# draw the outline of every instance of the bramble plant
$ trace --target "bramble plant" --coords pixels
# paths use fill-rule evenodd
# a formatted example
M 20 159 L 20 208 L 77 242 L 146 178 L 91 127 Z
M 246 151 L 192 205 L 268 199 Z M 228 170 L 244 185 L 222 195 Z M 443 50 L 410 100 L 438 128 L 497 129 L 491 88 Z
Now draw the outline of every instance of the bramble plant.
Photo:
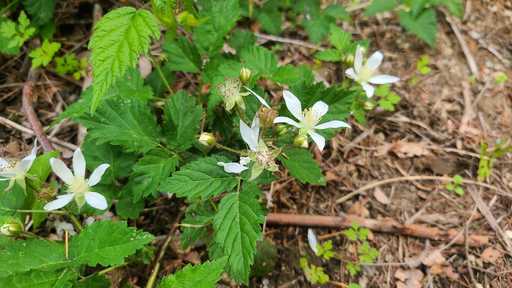
M 348 78 L 339 83 L 316 82 L 312 69 L 307 66 L 280 65 L 274 52 L 257 44 L 251 32 L 234 28 L 242 16 L 257 17 L 268 30 L 276 29 L 269 20 L 276 17 L 268 6 L 252 12 L 237 0 L 206 0 L 184 1 L 182 11 L 177 11 L 176 0 L 152 0 L 152 11 L 127 7 L 113 9 L 96 23 L 90 42 L 93 84 L 82 93 L 79 100 L 68 107 L 56 120 L 70 119 L 88 129 L 85 139 L 74 153 L 70 170 L 55 151 L 36 156 L 37 145 L 29 156 L 20 161 L 0 160 L 0 221 L 1 233 L 14 238 L 0 237 L 0 287 L 12 287 L 21 280 L 24 287 L 108 287 L 104 272 L 135 262 L 136 255 L 155 239 L 149 233 L 129 227 L 126 220 L 138 218 L 146 205 L 165 195 L 171 198 L 181 198 L 187 207 L 180 225 L 180 244 L 184 249 L 203 244 L 208 251 L 208 261 L 193 266 L 189 265 L 159 280 L 149 279 L 148 288 L 159 282 L 159 287 L 214 287 L 224 273 L 237 283 L 248 285 L 266 213 L 261 203 L 262 189 L 276 179 L 277 172 L 287 169 L 289 174 L 303 184 L 325 185 L 326 180 L 311 150 L 323 151 L 337 133 L 350 127 L 347 118 L 354 114 L 355 121 L 364 121 L 363 105 L 381 88 L 377 85 L 396 83 L 399 77 L 381 74 L 377 71 L 385 56 L 377 50 L 365 61 L 364 54 L 371 49 L 362 42 L 355 42 L 334 26 L 343 17 L 343 6 L 333 5 L 321 9 L 319 3 L 294 5 L 284 3 L 289 13 L 307 14 L 300 23 L 315 42 L 330 34 L 334 54 L 354 66 L 344 71 Z M 72 221 L 75 234 L 66 231 L 63 241 L 43 240 L 36 233 L 49 214 Z M 374 261 L 379 253 L 366 242 L 367 230 L 354 226 L 346 232 L 348 238 L 358 242 L 358 260 L 365 263 Z M 61 44 L 44 39 L 42 46 L 30 52 L 33 68 L 48 66 Z M 321 268 L 301 260 L 301 266 L 311 283 L 325 283 L 330 279 Z M 59 73 L 77 73 L 76 59 L 69 55 L 55 60 Z M 136 68 L 141 56 L 149 59 L 154 69 L 145 79 Z M 122 221 L 84 221 L 90 215 L 102 215 L 107 211 L 113 211 Z M 316 247 L 319 256 L 326 260 L 333 258 L 332 243 L 328 241 Z M 191 80 L 187 90 L 178 90 L 174 82 L 177 72 Z M 378 92 L 386 108 L 394 107 L 397 98 Z M 30 17 L 49 20 L 46 5 L 39 16 L 33 8 Z M 161 51 L 150 51 L 153 41 L 163 42 Z M 22 226 L 27 216 L 32 219 L 31 226 Z M 283 101 L 269 95 L 283 95 Z M 29 35 L 15 46 L 19 48 Z
M 86 75 L 86 71 L 88 64 L 87 58 L 83 57 L 79 59 L 76 55 L 71 53 L 72 54 L 65 54 L 64 56 L 55 58 L 55 66 L 56 64 L 55 71 L 60 75 L 71 75 L 75 80 L 79 80 Z
M 375 262 L 379 255 L 378 250 L 372 247 L 368 241 L 369 230 L 365 228 L 361 228 L 357 223 L 353 223 L 351 227 L 345 230 L 344 229 L 344 234 L 350 241 L 355 243 L 357 247 L 357 257 L 356 261 L 348 261 L 345 266 L 349 275 L 353 277 L 358 275 L 361 271 L 361 264 L 370 264 Z

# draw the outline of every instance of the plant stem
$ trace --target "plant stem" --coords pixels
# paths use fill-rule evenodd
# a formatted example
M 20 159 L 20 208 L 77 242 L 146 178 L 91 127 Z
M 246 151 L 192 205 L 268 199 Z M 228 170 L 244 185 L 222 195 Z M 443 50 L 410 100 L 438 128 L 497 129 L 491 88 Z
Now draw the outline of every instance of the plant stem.
M 2 207 L 0 207 L 0 210 L 10 211 L 20 213 L 52 213 L 56 214 L 65 215 L 68 213 L 64 211 L 55 210 L 55 211 L 37 210 L 29 210 L 17 209 L 13 209 Z
M 116 269 L 127 265 L 129 263 L 122 263 L 122 264 L 106 268 L 84 277 L 79 280 L 81 282 L 86 281 L 86 280 L 96 276 L 97 275 L 103 275 Z
M 219 143 L 217 143 L 216 142 L 215 147 L 226 150 L 227 151 L 237 154 L 241 155 L 242 153 L 242 151 L 231 148 L 223 145 Z
M 75 227 L 78 231 L 79 233 L 82 229 L 83 231 L 82 224 L 81 226 L 80 222 L 73 214 L 69 213 L 68 215 L 70 219 L 73 223 Z
M 12 3 L 10 3 L 0 11 L 0 16 L 3 16 L 6 11 L 7 11 L 13 6 L 18 4 L 19 0 L 17 0 L 13 1 Z
M 175 94 L 174 93 L 163 73 L 163 71 L 161 69 L 159 64 L 155 65 L 157 71 L 160 77 L 164 83 L 164 84 L 168 90 L 171 94 Z

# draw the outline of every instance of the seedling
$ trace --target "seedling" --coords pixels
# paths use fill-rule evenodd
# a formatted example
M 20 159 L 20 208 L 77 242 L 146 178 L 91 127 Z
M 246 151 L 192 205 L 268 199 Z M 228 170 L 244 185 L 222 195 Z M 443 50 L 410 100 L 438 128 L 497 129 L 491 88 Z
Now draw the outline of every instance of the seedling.
M 464 189 L 462 188 L 463 178 L 459 175 L 455 175 L 453 178 L 452 182 L 446 184 L 446 189 L 451 192 L 453 192 L 458 195 L 461 196 L 465 195 L 464 194 Z
M 78 80 L 85 76 L 88 63 L 87 58 L 84 57 L 79 59 L 75 54 L 67 54 L 63 56 L 55 58 L 56 72 L 60 75 L 71 75 L 74 79 Z
M 32 67 L 35 68 L 43 66 L 41 67 L 46 67 L 52 60 L 57 51 L 60 49 L 61 45 L 60 43 L 54 42 L 50 42 L 47 40 L 45 40 L 42 45 L 42 46 L 32 51 L 29 55 L 32 59 Z
M 486 142 L 481 144 L 480 153 L 480 160 L 478 170 L 478 181 L 485 181 L 491 174 L 493 165 L 496 160 L 504 156 L 508 153 L 512 153 L 512 146 L 505 143 L 500 140 L 498 140 L 495 145 L 491 150 Z
M 395 106 L 400 102 L 401 98 L 401 97 L 390 89 L 390 85 L 388 84 L 389 85 L 384 85 L 378 86 L 375 92 L 376 96 L 381 97 L 378 101 L 378 106 L 382 109 L 386 111 L 395 111 Z
M 300 260 L 300 266 L 302 270 L 303 270 L 307 280 L 312 284 L 317 284 L 321 285 L 326 283 L 330 281 L 329 275 L 327 275 L 322 267 L 319 267 L 313 264 L 309 264 L 307 259 L 303 256 Z

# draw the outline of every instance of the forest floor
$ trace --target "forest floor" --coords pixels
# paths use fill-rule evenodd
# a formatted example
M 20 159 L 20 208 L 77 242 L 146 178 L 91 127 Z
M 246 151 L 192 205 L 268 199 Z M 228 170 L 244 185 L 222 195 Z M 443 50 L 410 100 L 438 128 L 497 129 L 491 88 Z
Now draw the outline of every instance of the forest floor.
M 456 233 L 462 240 L 472 235 L 488 236 L 488 242 L 473 247 L 466 241 L 443 241 L 409 236 L 399 229 L 391 233 L 371 232 L 369 238 L 371 245 L 380 251 L 377 263 L 364 266 L 359 282 L 364 287 L 512 287 L 512 157 L 508 155 L 497 160 L 488 179 L 481 185 L 476 181 L 482 141 L 493 147 L 497 140 L 512 140 L 512 82 L 496 83 L 496 73 L 503 72 L 512 80 L 512 2 L 505 0 L 473 0 L 467 1 L 465 18 L 461 21 L 449 18 L 440 12 L 437 48 L 431 48 L 405 33 L 394 16 L 385 14 L 369 19 L 352 13 L 353 22 L 344 24 L 344 29 L 353 33 L 355 38 L 371 39 L 371 51 L 380 50 L 386 56 L 382 70 L 403 79 L 394 89 L 402 98 L 395 112 L 371 112 L 366 125 L 352 123 L 353 129 L 333 139 L 329 149 L 316 155 L 321 161 L 328 181 L 325 187 L 300 185 L 284 174 L 266 190 L 268 212 L 333 216 L 351 215 L 380 221 L 391 220 L 404 224 L 418 224 Z M 0 155 L 23 155 L 31 148 L 23 141 L 32 136 L 18 126 L 30 127 L 21 108 L 21 90 L 28 72 L 27 56 L 23 54 L 0 64 Z M 267 224 L 264 231 L 264 237 L 276 245 L 278 258 L 273 272 L 253 282 L 251 287 L 310 287 L 299 264 L 300 256 L 311 252 L 306 236 L 308 228 Z M 42 71 L 34 90 L 37 99 L 34 106 L 43 125 L 48 127 L 54 118 L 79 96 L 83 83 L 59 76 L 51 71 Z M 350 280 L 342 264 L 353 259 L 356 247 L 343 236 L 341 228 L 318 228 L 314 231 L 322 241 L 332 240 L 336 257 L 322 264 L 331 281 L 326 287 L 344 287 Z M 317 68 L 318 80 L 335 81 L 342 77 L 343 70 L 335 64 L 317 64 L 312 56 L 315 51 L 300 44 L 282 43 L 281 63 L 307 64 Z M 179 208 L 180 203 L 163 197 L 132 224 L 163 237 L 168 233 L 169 220 Z M 59 41 L 75 47 L 76 51 L 85 51 L 90 32 L 90 24 L 71 29 L 75 19 L 86 19 L 89 14 L 70 4 L 56 13 L 69 35 Z M 63 158 L 71 157 L 70 147 L 80 144 L 84 130 L 71 122 L 64 122 L 49 129 L 47 134 L 64 142 Z M 177 242 L 169 245 L 175 252 L 167 254 L 162 263 L 163 272 L 170 272 L 183 263 L 197 261 L 205 251 L 180 251 Z M 113 279 L 131 278 L 132 283 L 141 285 L 149 273 L 143 269 L 119 269 L 108 275 Z M 469 181 L 463 185 L 465 194 L 461 197 L 446 189 L 447 178 L 458 174 Z M 417 71 L 416 62 L 424 55 L 429 55 L 431 72 L 423 76 Z M 302 39 L 300 30 L 292 35 L 281 35 L 288 39 Z M 17 127 L 4 119 L 17 123 Z

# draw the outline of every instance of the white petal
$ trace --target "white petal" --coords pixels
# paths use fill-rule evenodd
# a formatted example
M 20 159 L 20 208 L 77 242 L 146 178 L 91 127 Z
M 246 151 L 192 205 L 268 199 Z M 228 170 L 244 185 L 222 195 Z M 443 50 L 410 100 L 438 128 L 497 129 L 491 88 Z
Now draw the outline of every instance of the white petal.
M 62 160 L 54 158 L 50 158 L 50 164 L 53 171 L 58 177 L 68 185 L 72 183 L 74 179 L 74 177 L 72 173 Z
M 77 177 L 85 177 L 86 164 L 84 156 L 80 148 L 77 148 L 74 153 L 72 162 L 74 175 Z
M 246 165 L 250 163 L 251 159 L 248 157 L 240 157 L 240 159 L 239 163 L 242 165 Z
M 368 98 L 371 98 L 374 94 L 374 90 L 375 90 L 373 86 L 367 83 L 361 83 L 362 87 L 364 90 Z
M 313 253 L 317 254 L 318 252 L 318 247 L 317 249 L 318 243 L 318 241 L 316 235 L 312 229 L 308 229 L 307 232 L 307 237 L 310 248 L 315 252 Z
M 110 165 L 108 164 L 102 164 L 96 168 L 90 176 L 88 180 L 88 185 L 91 187 L 97 184 L 101 181 L 101 178 Z
M 357 46 L 355 55 L 354 60 L 354 69 L 357 75 L 361 70 L 363 61 L 363 56 L 364 48 L 361 46 Z
M 217 164 L 224 167 L 224 171 L 228 173 L 231 173 L 238 174 L 248 169 L 249 168 L 239 163 L 234 162 L 226 163 L 222 162 L 218 162 Z
M 317 118 L 318 119 L 325 115 L 328 111 L 328 106 L 325 102 L 321 101 L 317 101 L 312 107 L 312 110 Z
M 101 210 L 103 210 L 107 209 L 108 205 L 106 198 L 102 195 L 96 192 L 86 192 L 85 195 L 85 199 L 88 204 L 94 208 Z
M 264 98 L 259 95 L 249 88 L 245 86 L 243 87 L 246 89 L 258 99 L 261 104 L 268 108 L 270 108 L 269 104 L 268 104 Z
M 298 98 L 288 90 L 284 90 L 283 92 L 283 96 L 285 101 L 286 106 L 292 115 L 296 118 L 301 121 L 303 120 L 302 107 L 300 102 Z
M 27 172 L 31 167 L 33 163 L 37 156 L 37 143 L 35 140 L 34 146 L 31 151 L 31 153 L 20 161 L 19 166 L 19 167 L 22 171 Z
M 59 209 L 65 206 L 72 201 L 73 197 L 74 199 L 74 194 L 64 194 L 66 195 L 61 195 L 57 196 L 57 199 L 48 203 L 43 207 L 45 211 L 50 211 Z
M 259 136 L 260 127 L 260 123 L 258 115 L 256 114 L 252 122 L 251 127 L 252 132 L 253 130 L 253 135 L 257 135 Z
M 352 68 L 350 68 L 345 71 L 346 76 L 350 78 L 351 79 L 356 80 L 357 78 L 357 76 L 354 69 Z
M 317 129 L 321 129 L 338 128 L 350 128 L 350 125 L 345 122 L 337 120 L 332 120 L 334 121 L 329 121 L 318 125 L 314 128 Z
M 300 127 L 299 123 L 298 123 L 292 119 L 287 117 L 279 116 L 280 117 L 276 117 L 273 122 L 275 124 L 281 123 L 285 123 L 296 127 L 299 128 L 301 128 Z
M 369 79 L 368 83 L 369 82 L 373 84 L 385 84 L 398 82 L 401 79 L 399 78 L 394 76 L 388 75 L 378 75 Z
M 370 70 L 374 70 L 378 68 L 382 62 L 383 58 L 383 54 L 379 51 L 377 51 L 371 55 L 366 64 L 367 66 Z
M 240 133 L 242 138 L 252 151 L 256 151 L 257 150 L 258 142 L 258 137 L 259 135 L 254 133 L 255 131 L 241 120 L 240 121 Z
M 313 131 L 309 131 L 309 133 L 308 133 L 311 137 L 314 142 L 315 142 L 321 152 L 324 149 L 325 145 L 325 138 L 321 135 Z

